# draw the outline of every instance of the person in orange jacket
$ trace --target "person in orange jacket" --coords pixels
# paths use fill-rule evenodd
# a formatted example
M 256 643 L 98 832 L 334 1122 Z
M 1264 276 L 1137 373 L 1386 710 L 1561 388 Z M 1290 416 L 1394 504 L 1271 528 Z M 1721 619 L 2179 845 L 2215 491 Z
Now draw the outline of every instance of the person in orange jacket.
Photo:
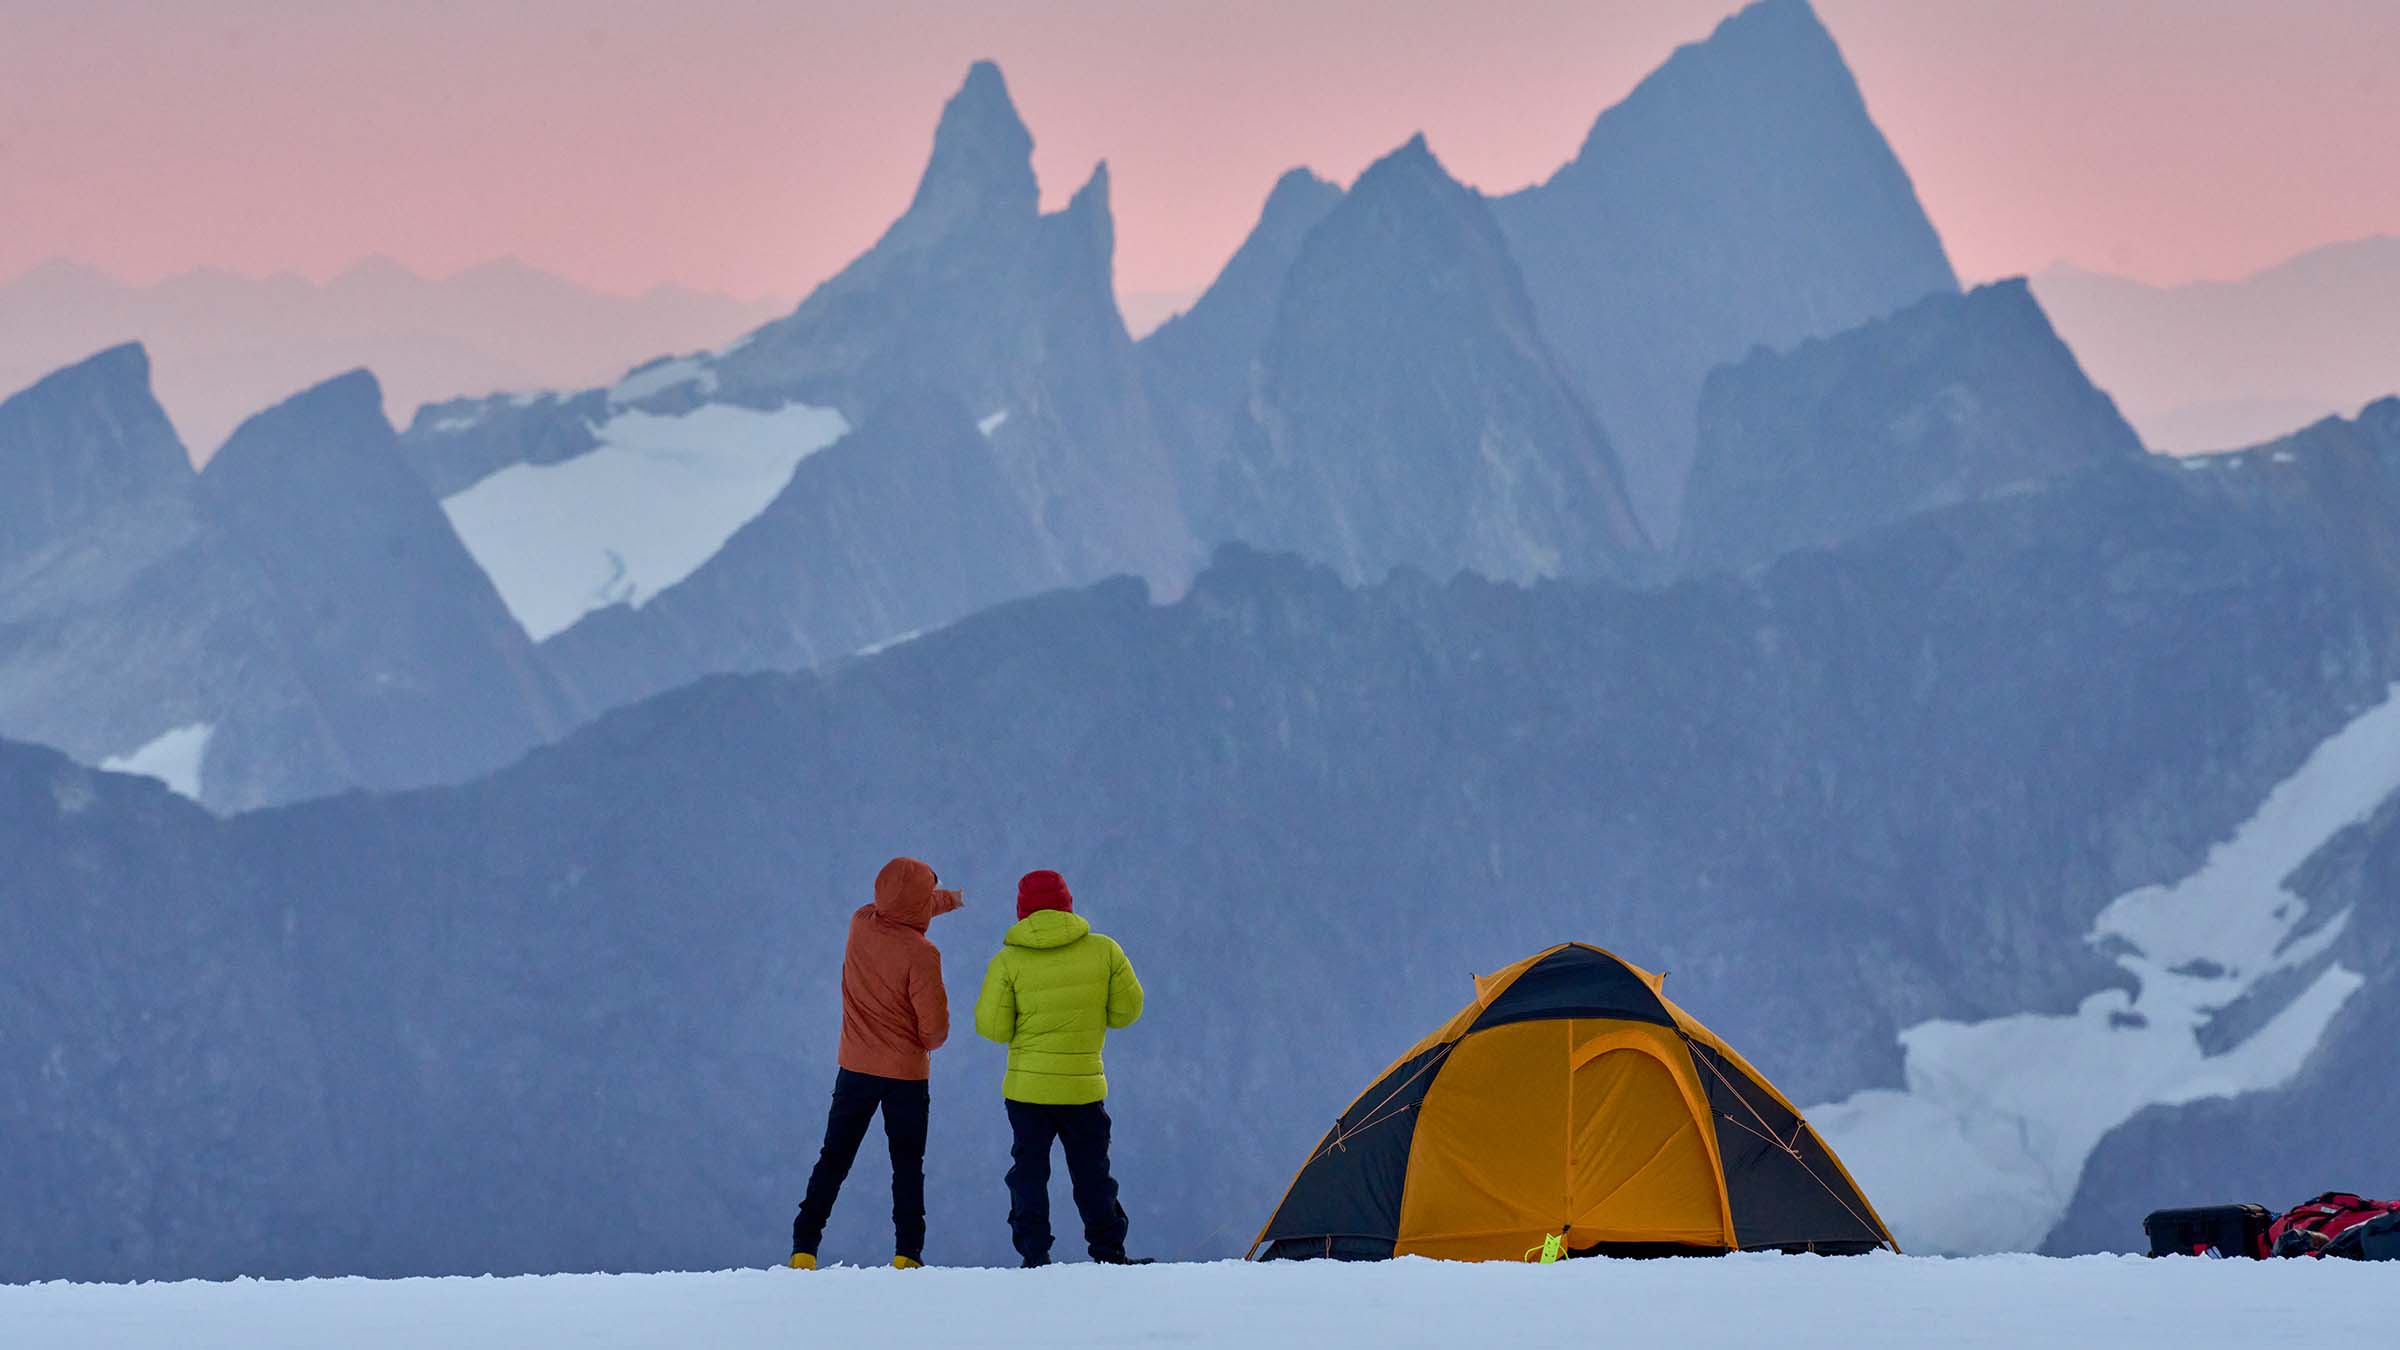
M 823 1230 L 873 1117 L 880 1109 L 892 1165 L 895 1268 L 921 1266 L 925 1233 L 923 1162 L 929 1118 L 929 1055 L 947 1039 L 950 1020 L 938 949 L 925 936 L 931 918 L 962 906 L 960 891 L 939 889 L 935 870 L 916 858 L 892 858 L 876 878 L 873 903 L 856 910 L 850 922 L 842 969 L 843 1013 L 837 1072 L 823 1145 L 793 1224 L 791 1268 L 814 1269 Z

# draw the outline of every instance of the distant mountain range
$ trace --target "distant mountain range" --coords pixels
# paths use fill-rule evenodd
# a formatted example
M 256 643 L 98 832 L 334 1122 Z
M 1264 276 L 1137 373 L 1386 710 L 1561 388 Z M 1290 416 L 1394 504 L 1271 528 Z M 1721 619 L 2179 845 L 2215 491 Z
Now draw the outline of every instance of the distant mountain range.
M 151 768 L 223 810 L 338 789 L 458 781 L 605 711 L 716 673 L 804 668 L 936 628 L 1000 601 L 1129 572 L 1171 599 L 1209 548 L 1230 541 L 1293 551 L 1364 585 L 1392 572 L 1633 581 L 1759 565 L 1936 507 L 2030 487 L 2135 446 L 2020 286 L 1960 298 L 1938 240 L 1823 27 L 1803 0 L 1762 0 L 1675 55 L 1596 124 L 1577 157 L 1543 186 L 1491 200 L 1455 181 L 1418 136 L 1343 189 L 1296 169 L 1276 183 L 1253 233 L 1194 305 L 1137 344 L 1117 311 L 1106 165 L 1057 212 L 1041 212 L 1027 129 L 996 66 L 979 63 L 941 112 L 918 189 L 882 239 L 790 313 L 709 348 L 645 360 L 605 385 L 473 395 L 423 404 L 395 443 L 439 512 L 418 510 L 419 487 L 361 481 L 285 449 L 292 475 L 252 475 L 213 508 L 324 526 L 354 510 L 340 495 L 372 491 L 388 514 L 394 558 L 470 557 L 481 576 L 350 567 L 307 603 L 437 615 L 495 594 L 518 632 L 488 653 L 513 675 L 389 671 L 370 626 L 331 625 L 270 588 L 225 611 L 226 572 L 172 573 L 214 598 L 170 602 L 158 581 L 63 566 L 60 558 L 150 556 L 156 528 L 123 511 L 83 511 L 0 575 L 21 626 L 0 625 L 0 730 L 66 747 L 89 763 Z M 399 761 L 299 749 L 342 740 L 314 700 L 222 674 L 289 663 L 301 649 L 402 692 L 452 678 L 511 703 L 508 735 L 415 737 Z M 168 438 L 140 353 L 90 364 L 85 428 L 69 431 L 33 392 L 13 450 L 67 501 L 107 495 L 119 428 Z M 314 293 L 338 310 L 429 309 L 471 327 L 466 292 L 516 293 L 509 335 L 582 316 L 598 301 L 518 268 L 427 284 L 385 265 Z M 211 665 L 134 696 L 135 682 L 83 679 L 79 660 L 156 640 Z M 165 634 L 163 612 L 251 616 L 204 644 Z M 56 270 L 35 279 L 55 290 L 89 282 Z
M 13 483 L 0 552 L 0 710 L 12 732 L 65 748 L 90 762 L 148 769 L 219 809 L 247 808 L 358 787 L 405 788 L 499 766 L 572 724 L 547 671 L 400 452 L 373 376 L 355 371 L 248 419 L 197 472 L 149 390 L 147 360 L 138 346 L 104 352 L 0 403 L 0 462 Z
M 630 297 L 599 293 L 515 261 L 495 261 L 441 278 L 426 278 L 388 259 L 369 259 L 321 285 L 288 274 L 259 279 L 203 269 L 145 285 L 124 284 L 93 268 L 58 260 L 0 285 L 0 391 L 19 389 L 45 373 L 104 347 L 139 339 L 155 362 L 159 398 L 188 445 L 207 455 L 249 414 L 299 389 L 354 368 L 373 368 L 384 388 L 387 415 L 403 421 L 422 403 L 465 393 L 552 387 L 605 379 L 652 350 L 722 341 L 789 307 L 785 300 L 746 301 L 668 286 Z
M 2351 1183 L 2389 1151 L 2370 1125 L 2316 1121 L 2322 1101 L 2388 1119 L 2400 768 L 2400 399 L 2207 458 L 2154 456 L 2034 287 L 2013 279 L 1964 291 L 1831 40 L 1804 0 L 1763 0 L 1668 60 L 1547 184 L 1495 200 L 1464 186 L 1413 136 L 1344 187 L 1297 169 L 1272 184 L 1253 234 L 1188 310 L 1137 342 L 1116 305 L 1107 166 L 1044 213 L 1027 129 L 996 66 L 978 62 L 940 113 L 917 190 L 878 242 L 787 314 L 581 382 L 433 400 L 395 430 L 372 374 L 339 373 L 243 421 L 196 472 L 135 345 L 110 346 L 0 403 L 0 1075 L 0 1278 L 664 1268 L 772 1260 L 830 1054 L 839 921 L 885 856 L 920 851 L 970 887 L 969 910 L 936 928 L 961 983 L 1000 930 L 1014 873 L 1053 864 L 1142 964 L 1152 1015 L 1110 1048 L 1136 1241 L 1162 1255 L 1231 1253 L 1338 1099 L 1466 992 L 1465 976 L 1566 937 L 1638 959 L 1802 1101 L 1912 1248 L 2132 1244 L 2141 1209 Z M 938 1260 L 1002 1260 L 989 1054 L 963 1041 L 939 1058 L 933 1186 Z M 836 1246 L 872 1254 L 877 1205 L 837 1214 Z M 2308 1145 L 2265 1157 L 2297 1119 Z
M 886 652 L 815 673 L 718 678 L 639 704 L 476 784 L 398 796 L 353 796 L 213 822 L 156 787 L 0 745 L 0 855 L 16 878 L 0 1071 L 14 1164 L 0 1174 L 0 1278 L 714 1267 L 772 1260 L 830 1058 L 840 920 L 885 854 L 920 849 L 968 889 L 968 909 L 935 929 L 963 983 L 1003 928 L 1015 871 L 1056 865 L 1143 970 L 1151 1014 L 1110 1044 L 1119 1165 L 1143 1248 L 1173 1256 L 1234 1253 L 1346 1091 L 1468 992 L 1468 975 L 1565 936 L 1602 941 L 1670 972 L 1671 987 L 1816 1114 L 1911 1247 L 2134 1244 L 2143 1205 L 2373 1172 L 2385 1141 L 2363 1122 L 2311 1130 L 2304 1169 L 2278 1155 L 2276 1087 L 2321 1057 L 2350 1102 L 2389 1102 L 2378 1029 L 2393 982 L 2385 814 L 2353 820 L 2400 769 L 2352 730 L 2400 676 L 2400 592 L 2363 581 L 2215 480 L 2251 470 L 2116 458 L 2037 489 L 1942 508 L 1750 575 L 1653 589 L 1394 577 L 1352 589 L 1330 570 L 1230 547 L 1167 607 L 1127 580 L 1011 604 Z M 964 1039 L 937 1056 L 932 1254 L 946 1263 L 1006 1260 L 994 1052 Z M 2293 879 L 2218 895 L 2201 926 L 2123 921 L 2149 886 L 2207 872 L 2217 841 L 2266 828 Z M 2260 1088 L 2252 1155 L 2228 1156 L 2214 1131 L 2170 1129 L 2157 1166 L 2084 1167 L 2149 1106 Z M 2044 1091 L 2043 1060 L 1994 1062 L 1978 1042 L 2035 1023 L 2106 1066 L 2107 1090 Z M 837 1217 L 830 1248 L 863 1260 L 883 1241 L 871 1167 Z M 2304 496 L 2337 443 L 2275 467 Z M 2330 795 L 2316 761 L 2355 768 Z
M 2236 448 L 2269 439 L 2293 427 L 2336 413 L 2346 416 L 2400 386 L 2400 238 L 2378 237 L 2318 247 L 2240 280 L 2163 287 L 2061 265 L 2033 277 L 2034 291 L 2093 378 L 2113 394 L 2152 449 L 2178 454 Z

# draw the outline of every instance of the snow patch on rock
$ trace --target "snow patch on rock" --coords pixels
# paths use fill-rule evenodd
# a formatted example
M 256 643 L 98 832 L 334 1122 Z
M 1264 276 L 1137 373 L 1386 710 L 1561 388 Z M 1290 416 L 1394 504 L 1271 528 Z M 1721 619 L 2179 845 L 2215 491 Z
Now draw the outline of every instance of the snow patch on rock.
M 105 771 L 154 778 L 179 795 L 195 801 L 201 797 L 205 754 L 216 724 L 202 722 L 173 728 L 130 753 L 105 759 L 99 767 Z
M 903 632 L 882 640 L 861 647 L 851 654 L 855 657 L 862 658 L 878 655 L 921 638 L 929 630 L 922 628 L 918 628 Z
M 698 384 L 698 393 L 707 394 L 717 389 L 718 378 L 714 370 L 705 365 L 700 357 L 682 357 L 656 361 L 630 372 L 608 391 L 607 400 L 612 406 L 634 404 L 688 384 Z
M 2320 963 L 2346 926 L 2347 910 L 2309 927 L 2309 905 L 2284 884 L 2296 870 L 2344 829 L 2364 821 L 2400 789 L 2400 685 L 2321 745 L 2196 872 L 2171 885 L 2140 888 L 2116 899 L 2100 914 L 2086 940 L 2111 952 L 2138 987 L 2093 993 L 2070 1015 L 2024 1014 L 1969 1024 L 1933 1020 L 1902 1032 L 1905 1088 L 1870 1090 L 1806 1114 L 1845 1159 L 1905 1249 L 1954 1253 L 2035 1248 L 2064 1215 L 2089 1157 L 2106 1135 L 2145 1108 L 2271 1089 L 2297 1072 L 2363 977 L 2332 962 L 2257 1032 L 2218 1053 L 2209 1053 L 2199 1035 L 2218 1013 L 2275 974 Z
M 509 465 L 442 501 L 442 505 L 459 537 L 492 581 L 513 617 L 536 642 L 552 637 L 596 609 L 619 603 L 637 607 L 698 569 L 781 492 L 802 459 L 846 435 L 850 427 L 838 411 L 796 403 L 769 411 L 712 403 L 675 416 L 625 410 L 592 427 L 596 448 L 560 463 Z

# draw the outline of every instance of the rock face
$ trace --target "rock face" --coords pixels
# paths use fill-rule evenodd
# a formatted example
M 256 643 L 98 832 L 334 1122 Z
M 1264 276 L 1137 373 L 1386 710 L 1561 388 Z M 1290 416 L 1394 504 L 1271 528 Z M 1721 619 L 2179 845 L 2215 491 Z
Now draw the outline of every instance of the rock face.
M 2366 405 L 2354 419 L 2324 418 L 2293 434 L 2233 452 L 2178 460 L 2193 489 L 2216 495 L 2278 522 L 2321 565 L 2400 585 L 2400 559 L 2388 523 L 2400 515 L 2400 397 L 2385 397 Z
M 626 593 L 601 552 L 570 621 L 529 627 L 562 681 L 585 698 L 587 712 L 712 673 L 830 657 L 954 619 L 973 606 L 1065 583 L 1130 572 L 1171 593 L 1186 582 L 1198 555 L 1112 288 L 1113 233 L 1104 165 L 1059 213 L 1041 214 L 1028 134 L 995 67 L 980 62 L 944 109 L 925 174 L 909 207 L 878 243 L 789 314 L 719 351 L 649 363 L 605 391 L 458 402 L 424 410 L 403 439 L 412 460 L 463 523 L 462 495 L 517 465 L 570 467 L 600 454 L 662 451 L 678 464 L 735 464 L 782 447 L 798 470 L 716 523 L 693 566 L 662 578 L 675 603 Z M 628 540 L 670 532 L 646 516 L 690 494 L 660 486 L 615 494 L 591 509 L 619 516 Z M 847 429 L 886 419 L 873 438 L 825 450 L 770 422 L 770 415 L 824 410 Z M 984 546 L 987 563 L 960 575 L 950 545 L 915 549 L 883 532 L 902 523 L 885 511 L 910 511 L 917 531 Z M 513 508 L 482 528 L 462 523 L 469 547 L 486 562 L 520 544 Z M 897 465 L 943 466 L 955 479 L 938 487 L 904 482 Z M 887 416 L 907 403 L 940 404 L 942 415 Z M 775 539 L 775 530 L 806 527 L 814 537 Z M 958 409 L 979 438 L 957 439 Z M 895 436 L 923 434 L 931 442 L 894 447 Z
M 1029 134 L 1016 114 L 998 68 L 983 61 L 944 109 L 930 162 L 909 209 L 871 250 L 812 294 L 793 315 L 763 328 L 715 363 L 723 396 L 750 402 L 791 397 L 837 406 L 855 422 L 883 400 L 910 391 L 939 391 L 994 422 L 991 444 L 1015 493 L 1068 576 L 1082 580 L 1127 571 L 1173 589 L 1187 579 L 1197 559 L 1113 294 L 1113 231 L 1105 164 L 1056 215 L 1040 215 Z
M 1701 398 L 1698 445 L 1679 550 L 1687 568 L 1746 567 L 1799 548 L 1821 547 L 1922 512 L 1997 493 L 2020 492 L 2100 464 L 2138 460 L 2146 453 L 2109 398 L 2089 382 L 2020 279 L 1926 299 L 1888 318 L 1778 354 L 1761 351 L 1710 376 Z
M 2314 746 L 2400 674 L 2391 592 L 2318 566 L 2282 532 L 2173 466 L 2109 463 L 2034 491 L 1965 503 L 1753 574 L 1648 589 L 1397 576 L 1362 590 L 1298 561 L 1230 549 L 1178 603 L 1156 606 L 1130 581 L 1009 604 L 891 651 L 806 674 L 715 679 L 626 709 L 491 778 L 456 789 L 319 802 L 215 825 L 36 753 L 0 749 L 0 781 L 31 806 L 0 813 L 0 870 L 49 879 L 11 914 L 73 906 L 87 964 L 109 950 L 113 894 L 238 895 L 185 958 L 255 1002 L 199 1002 L 217 1065 L 204 1079 L 125 1003 L 57 1001 L 43 1039 L 64 1066 L 111 1062 L 109 1074 L 12 1072 L 5 1187 L 41 1188 L 43 1223 L 0 1229 L 0 1277 L 635 1268 L 751 1260 L 807 1168 L 790 1142 L 830 1070 L 840 924 L 886 856 L 921 850 L 970 895 L 937 929 L 961 1001 L 1009 916 L 988 901 L 1029 866 L 1056 866 L 1143 972 L 1151 1011 L 1109 1046 L 1125 1200 L 1152 1251 L 1232 1252 L 1348 1091 L 1470 992 L 1466 976 L 1563 937 L 1593 940 L 1672 973 L 1672 990 L 1803 1102 L 1899 1081 L 1898 1028 L 2067 1009 L 2120 976 L 2080 940 L 2111 896 L 2187 872 Z M 930 1183 L 935 1213 L 981 1213 L 1004 1142 L 997 1112 L 937 1111 Z M 172 1137 L 192 1192 L 173 1240 L 107 1132 L 118 1119 L 191 1121 Z M 937 1098 L 987 1101 L 997 1053 L 965 1040 L 936 1056 Z M 53 950 L 0 945 L 0 1023 L 51 987 L 16 968 Z M 937 1260 L 1005 1260 L 998 1222 L 936 1228 Z M 877 1254 L 881 1211 L 865 1202 L 837 1211 L 829 1251 Z M 302 1046 L 243 1038 L 252 1007 L 263 1025 L 310 1029 Z M 113 1252 L 52 1244 L 56 1232 L 125 1234 Z M 298 1131 L 306 1195 L 272 1164 Z
M 1354 583 L 1409 565 L 1442 577 L 1463 569 L 1501 578 L 1626 575 L 1639 566 L 1647 545 L 1629 509 L 1610 444 L 1553 360 L 1534 323 L 1532 304 L 1482 197 L 1449 178 L 1420 137 L 1372 166 L 1306 239 L 1288 271 L 1263 351 L 1251 425 L 1240 429 L 1213 515 L 1225 536 L 1326 561 Z
M 238 689 L 270 706 L 291 706 L 302 697 L 284 639 L 268 619 L 260 580 L 207 517 L 188 458 L 149 389 L 147 358 L 138 347 L 122 347 L 53 375 L 0 406 L 0 454 L 12 476 L 34 484 L 12 523 L 10 561 L 0 569 L 0 732 L 62 748 L 89 763 L 135 754 L 172 732 L 196 727 L 202 754 Z M 207 787 L 212 800 L 230 805 L 246 795 L 221 778 Z M 295 774 L 313 782 L 314 765 Z
M 1934 293 L 1956 290 L 1954 273 L 1904 171 L 1870 118 L 1839 52 L 1805 0 L 1762 0 L 1723 22 L 1708 40 L 1682 48 L 1623 102 L 1601 114 L 1575 159 L 1545 183 L 1494 201 L 1493 209 L 1523 270 L 1545 334 L 1617 446 L 1643 526 L 1663 545 L 1674 541 L 1695 440 L 1695 406 L 1707 371 L 1762 344 L 1777 348 L 1852 327 Z
M 1213 513 L 1222 489 L 1226 454 L 1248 423 L 1259 358 L 1272 331 L 1285 276 L 1307 236 L 1341 200 L 1342 189 L 1304 169 L 1292 169 L 1277 181 L 1253 230 L 1209 288 L 1186 312 L 1174 316 L 1138 344 L 1144 377 L 1173 456 L 1178 486 L 1187 513 L 1202 538 L 1233 537 Z
M 149 359 L 137 344 L 112 348 L 49 376 L 0 404 L 0 478 L 8 487 L 0 497 L 0 571 L 15 568 L 115 511 L 139 507 L 180 493 L 192 477 L 192 466 L 170 423 L 149 393 Z
M 556 696 L 532 651 L 400 455 L 371 376 L 345 375 L 250 420 L 197 476 L 147 388 L 146 363 L 138 348 L 107 352 L 0 406 L 0 424 L 24 431 L 24 441 L 0 441 L 41 487 L 47 541 L 0 570 L 0 730 L 60 747 L 89 763 L 118 760 L 147 772 L 159 755 L 179 763 L 171 778 L 216 809 L 238 809 L 361 786 L 397 788 L 454 780 L 496 767 L 564 729 Z M 122 472 L 137 452 L 145 469 Z
M 397 788 L 447 781 L 506 762 L 566 729 L 557 694 L 534 651 L 399 450 L 375 379 L 362 370 L 328 381 L 242 423 L 198 477 L 198 502 L 261 583 L 265 619 L 280 635 L 307 693 L 307 714 L 237 698 L 228 709 L 218 756 L 225 769 L 262 784 L 313 758 L 328 772 L 322 792 L 346 787 Z
M 2372 816 L 2341 832 L 2279 882 L 2309 907 L 2309 928 L 2341 927 L 2333 948 L 2225 1011 L 2218 1020 L 2237 1034 L 2255 1028 L 2329 970 L 2355 983 L 2311 1057 L 2290 1081 L 2273 1090 L 2149 1108 L 2112 1132 L 2091 1157 L 2068 1209 L 2043 1246 L 2055 1254 L 2142 1248 L 2141 1218 L 2153 1209 L 2203 1203 L 2259 1202 L 2281 1210 L 2332 1188 L 2387 1194 L 2391 1152 L 2390 1120 L 2400 1113 L 2400 1083 L 2390 1072 L 2391 1049 L 2400 1027 L 2400 800 L 2386 800 Z M 2400 517 L 2400 397 L 2370 403 L 2355 419 L 2327 418 L 2292 435 L 2239 451 L 2181 461 L 2186 488 L 2272 520 L 2300 564 L 2391 595 L 2400 579 L 2392 522 Z
M 9 1165 L 0 1169 L 0 1198 L 28 1234 L 40 1232 L 38 1260 L 22 1245 L 0 1263 L 28 1270 L 181 1269 L 235 1275 L 240 1251 L 350 1243 L 373 1219 L 343 1207 L 342 1149 L 325 1110 L 339 1092 L 339 1046 L 303 1019 L 302 971 L 271 934 L 311 906 L 260 892 L 220 822 L 155 783 L 85 769 L 53 751 L 0 742 L 0 834 L 10 882 L 0 921 L 8 1034 L 0 1039 L 0 1115 L 9 1120 Z

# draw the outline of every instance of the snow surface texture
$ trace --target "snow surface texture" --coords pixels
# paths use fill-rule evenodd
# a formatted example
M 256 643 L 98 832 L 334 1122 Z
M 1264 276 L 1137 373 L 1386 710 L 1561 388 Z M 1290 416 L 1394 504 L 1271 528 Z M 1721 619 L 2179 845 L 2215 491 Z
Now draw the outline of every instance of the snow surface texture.
M 174 728 L 128 754 L 104 760 L 99 767 L 106 771 L 154 778 L 176 793 L 194 801 L 201 799 L 205 753 L 215 729 L 214 723 L 197 723 Z
M 1032 1272 L 989 1269 L 757 1271 L 631 1276 L 0 1286 L 0 1343 L 11 1345 L 266 1350 L 278 1347 L 620 1347 L 737 1345 L 1066 1347 L 1070 1346 L 1425 1347 L 1645 1344 L 1679 1347 L 1959 1347 L 2213 1345 L 2252 1341 L 2251 1329 L 2306 1327 L 2309 1344 L 2383 1344 L 2400 1286 L 2400 1266 L 2346 1262 L 2261 1262 L 2123 1257 L 1926 1259 L 1879 1255 L 1840 1259 L 1756 1255 L 1707 1260 L 1575 1260 L 1551 1266 L 1430 1262 L 1165 1265 L 1126 1269 L 1072 1263 Z
M 1977 1023 L 1927 1022 L 1903 1031 L 1905 1089 L 1874 1089 L 1806 1114 L 1835 1147 L 1907 1251 L 1952 1253 L 2037 1248 L 2067 1208 L 2089 1156 L 2107 1134 L 2145 1108 L 2273 1088 L 2297 1071 L 2363 977 L 2331 961 L 2285 1007 L 2247 1038 L 2211 1055 L 2199 1037 L 2215 1015 L 2274 975 L 2318 962 L 2344 930 L 2347 910 L 2309 926 L 2309 905 L 2284 885 L 2293 872 L 2344 829 L 2365 820 L 2400 788 L 2400 687 L 2322 744 L 2197 871 L 2171 886 L 2150 886 L 2120 896 L 2100 914 L 2088 938 L 2134 977 L 2138 990 L 2108 989 L 2088 996 L 2073 1015 L 2024 1014 Z
M 625 409 L 592 428 L 598 447 L 558 464 L 511 464 L 441 502 L 453 526 L 528 636 L 538 642 L 561 632 L 591 611 L 619 603 L 637 607 L 698 569 L 782 490 L 800 461 L 849 433 L 847 421 L 835 410 L 795 403 L 770 411 L 714 403 L 674 416 Z M 650 379 L 680 364 L 669 361 L 627 379 Z

